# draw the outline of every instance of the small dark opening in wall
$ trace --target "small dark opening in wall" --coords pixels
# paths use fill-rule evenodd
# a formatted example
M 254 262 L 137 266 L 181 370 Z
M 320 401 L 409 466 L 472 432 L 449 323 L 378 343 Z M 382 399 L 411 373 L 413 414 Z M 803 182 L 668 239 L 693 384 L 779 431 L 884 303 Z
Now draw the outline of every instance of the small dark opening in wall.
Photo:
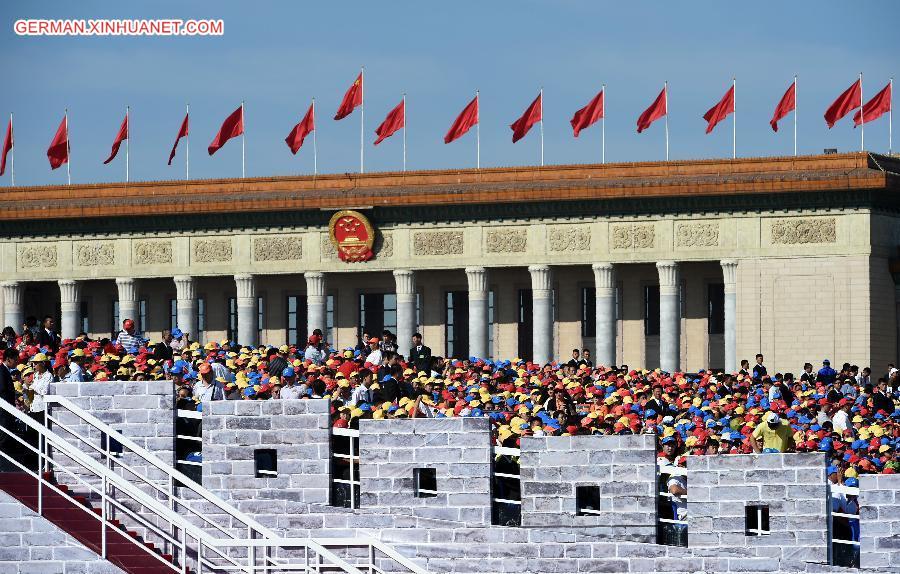
M 277 454 L 275 449 L 258 449 L 254 451 L 255 467 L 255 474 L 256 478 L 272 478 L 277 477 Z
M 600 489 L 599 485 L 586 485 L 582 486 L 576 486 L 576 516 L 593 515 L 599 514 L 600 510 Z
M 430 468 L 413 468 L 415 491 L 415 497 L 420 498 L 433 497 L 437 497 L 436 469 Z
M 770 534 L 769 509 L 769 505 L 753 504 L 745 506 L 745 536 L 761 536 Z

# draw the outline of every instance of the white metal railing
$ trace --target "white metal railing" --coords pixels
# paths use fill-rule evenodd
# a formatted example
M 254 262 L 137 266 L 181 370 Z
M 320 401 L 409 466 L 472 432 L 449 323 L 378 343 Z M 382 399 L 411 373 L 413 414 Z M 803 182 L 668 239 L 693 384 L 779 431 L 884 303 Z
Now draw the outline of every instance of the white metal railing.
M 505 479 L 519 482 L 519 491 L 521 496 L 521 477 L 519 472 L 498 472 L 493 468 L 493 473 L 491 498 L 493 522 L 500 525 L 514 525 L 518 526 L 521 522 L 521 498 L 517 500 L 502 496 L 498 496 L 497 491 L 500 490 L 497 479 Z M 496 465 L 497 458 L 503 456 L 518 461 L 521 454 L 520 448 L 516 448 L 499 446 L 493 446 L 494 464 Z M 511 510 L 516 514 L 511 521 L 505 522 L 500 517 L 501 510 L 505 504 L 512 505 L 519 510 Z M 505 470 L 513 470 L 509 468 Z
M 830 516 L 847 519 L 848 525 L 855 521 L 858 527 L 859 515 L 859 507 L 857 502 L 855 510 L 846 506 L 847 496 L 859 496 L 860 491 L 859 487 L 850 487 L 843 485 L 829 484 L 831 508 Z M 831 537 L 832 544 L 840 544 L 854 546 L 860 546 L 860 540 L 848 540 Z M 834 502 L 837 498 L 839 511 L 834 511 Z M 829 524 L 829 533 L 833 533 L 833 529 Z M 850 512 L 841 511 L 846 510 Z
M 687 477 L 687 472 L 686 468 L 670 465 L 658 464 L 657 469 L 657 476 L 667 475 L 670 476 L 682 476 Z M 667 488 L 663 487 L 663 489 L 658 492 L 658 496 L 666 498 L 677 502 L 681 504 L 687 504 L 687 497 L 673 494 L 669 492 Z M 687 526 L 688 522 L 685 520 L 679 520 L 676 514 L 673 512 L 674 518 L 670 519 L 657 517 L 658 523 L 663 523 L 683 525 Z
M 249 516 L 241 512 L 134 442 L 64 397 L 49 395 L 44 398 L 48 406 L 47 421 L 73 437 L 68 440 L 32 421 L 2 401 L 2 407 L 24 418 L 61 453 L 78 461 L 105 485 L 114 486 L 117 493 L 133 497 L 152 515 L 162 518 L 168 528 L 160 528 L 146 520 L 141 525 L 155 536 L 172 545 L 181 557 L 181 573 L 187 572 L 189 557 L 195 561 L 195 571 L 200 574 L 204 571 L 237 571 L 252 574 L 280 571 L 320 572 L 324 570 L 361 574 L 358 568 L 335 555 L 322 544 L 310 538 L 282 538 Z M 160 481 L 151 480 L 121 458 L 114 459 L 73 426 L 65 424 L 50 412 L 58 408 L 65 409 L 83 423 L 122 444 L 123 453 L 165 477 Z M 378 551 L 413 574 L 427 574 L 424 570 L 380 541 L 369 537 L 359 536 L 343 547 L 368 547 L 372 562 Z M 176 494 L 175 483 L 205 506 L 212 506 L 214 515 L 201 512 L 185 498 Z M 68 442 L 73 439 L 85 450 L 100 451 L 104 465 L 85 455 Z M 100 496 L 110 504 L 122 506 L 105 490 Z M 62 461 L 48 460 L 47 466 L 60 467 Z M 225 538 L 211 538 L 209 531 L 219 532 Z M 299 557 L 287 555 L 303 549 L 302 562 Z M 239 538 L 234 530 L 246 531 L 247 538 Z M 156 497 L 144 493 L 147 486 Z M 203 525 L 199 528 L 191 521 L 198 521 Z M 368 570 L 372 574 L 378 569 L 373 567 Z M 223 521 L 220 513 L 227 516 Z
M 186 441 L 196 444 L 196 449 L 202 452 L 202 429 L 199 436 L 180 434 L 175 435 L 176 442 L 175 446 L 176 456 L 175 461 L 176 467 L 182 465 L 202 468 L 202 462 L 193 461 L 178 457 L 179 448 L 178 441 Z M 175 415 L 175 427 L 178 428 L 179 424 L 177 419 L 202 420 L 202 413 L 194 410 L 180 409 L 176 408 Z M 194 482 L 201 482 L 196 480 Z
M 331 491 L 332 505 L 354 509 L 360 508 L 358 502 L 360 490 L 359 466 L 360 462 L 359 451 L 359 430 L 355 429 L 331 427 L 332 453 L 332 481 L 333 485 Z M 335 488 L 334 485 L 346 485 L 349 490 L 349 506 L 339 502 L 337 495 L 341 487 Z M 347 452 L 340 452 L 335 448 L 336 444 L 335 437 L 344 437 L 348 446 Z M 349 468 L 348 478 L 336 478 L 338 465 L 342 467 L 345 465 Z M 339 439 L 342 443 L 344 438 Z

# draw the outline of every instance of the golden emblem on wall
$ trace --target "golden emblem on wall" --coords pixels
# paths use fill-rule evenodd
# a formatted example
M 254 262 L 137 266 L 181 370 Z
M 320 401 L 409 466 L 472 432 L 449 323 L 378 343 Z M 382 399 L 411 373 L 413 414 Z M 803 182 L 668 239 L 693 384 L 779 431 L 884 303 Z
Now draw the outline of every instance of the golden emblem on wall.
M 373 249 L 375 234 L 375 230 L 367 218 L 359 212 L 350 210 L 342 210 L 332 216 L 329 223 L 329 234 L 340 259 L 345 262 L 361 262 L 370 260 L 374 257 Z

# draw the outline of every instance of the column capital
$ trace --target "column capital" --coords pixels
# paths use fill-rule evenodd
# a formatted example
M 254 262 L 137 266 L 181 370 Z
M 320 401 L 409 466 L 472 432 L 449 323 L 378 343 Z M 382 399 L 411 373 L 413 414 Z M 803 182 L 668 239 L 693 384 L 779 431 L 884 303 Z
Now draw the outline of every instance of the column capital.
M 738 260 L 728 259 L 719 261 L 723 271 L 723 278 L 726 292 L 735 292 L 736 284 L 736 271 L 738 264 Z
M 24 291 L 24 283 L 16 281 L 5 281 L 0 284 L 4 297 L 4 305 L 21 305 L 22 301 L 22 295 Z M 18 328 L 19 326 L 14 327 Z
M 614 283 L 615 277 L 613 264 L 608 262 L 594 263 L 592 267 L 594 275 L 596 288 L 601 289 L 612 289 L 615 287 Z
M 256 298 L 255 287 L 255 276 L 251 274 L 238 274 L 234 276 L 237 288 L 237 298 Z
M 415 293 L 415 272 L 407 269 L 398 269 L 393 271 L 393 275 L 395 279 L 397 295 L 410 295 Z
M 472 267 L 465 267 L 465 273 L 467 278 L 468 288 L 470 295 L 474 292 L 480 293 L 486 293 L 488 290 L 488 273 L 486 267 L 480 267 L 474 266 Z
M 662 295 L 669 294 L 674 294 L 678 292 L 679 278 L 679 270 L 678 263 L 674 261 L 661 261 L 656 263 L 658 272 L 660 292 Z
M 325 274 L 321 272 L 305 272 L 304 276 L 306 283 L 307 296 L 325 297 L 325 288 L 326 284 L 325 279 Z
M 116 277 L 115 281 L 118 291 L 118 298 L 120 302 L 125 301 L 137 301 L 137 281 L 133 278 Z
M 552 290 L 552 268 L 547 265 L 532 265 L 527 268 L 531 277 L 533 296 L 538 292 L 548 292 Z
M 176 287 L 176 298 L 179 300 L 189 300 L 195 298 L 195 278 L 191 276 L 180 275 L 172 277 Z
M 80 282 L 76 280 L 67 279 L 57 280 L 60 290 L 60 297 L 61 303 L 74 303 L 80 301 Z

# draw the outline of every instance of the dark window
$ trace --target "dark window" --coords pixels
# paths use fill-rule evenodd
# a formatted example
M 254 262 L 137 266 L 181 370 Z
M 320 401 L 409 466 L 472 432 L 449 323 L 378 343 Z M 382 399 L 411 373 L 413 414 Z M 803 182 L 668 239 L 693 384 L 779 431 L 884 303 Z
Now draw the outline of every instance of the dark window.
M 254 452 L 255 468 L 255 474 L 256 478 L 272 478 L 277 477 L 277 454 L 275 449 L 256 449 Z
M 415 468 L 413 471 L 415 497 L 419 498 L 436 497 L 438 493 L 436 481 L 436 469 L 432 468 Z
M 591 515 L 597 515 L 600 511 L 600 487 L 597 485 L 588 485 L 584 486 L 576 486 L 576 516 Z
M 90 332 L 89 315 L 89 301 L 80 301 L 80 315 L 81 331 L 88 333 Z
M 488 293 L 488 356 L 493 359 L 494 337 L 494 319 L 495 315 L 494 300 L 494 293 L 491 289 Z
M 532 289 L 519 289 L 518 298 L 518 353 L 518 357 L 529 362 L 532 358 L 533 310 L 532 299 Z
M 396 333 L 396 316 L 397 302 L 395 293 L 368 293 L 360 294 L 359 313 L 359 327 L 358 337 L 361 337 L 363 329 L 367 329 L 371 336 L 379 337 L 384 329 Z M 398 341 L 398 345 L 410 343 Z
M 258 325 L 257 344 L 261 343 L 263 339 L 262 334 L 265 327 L 265 301 L 263 296 L 257 296 L 257 303 Z
M 205 338 L 206 322 L 205 299 L 201 297 L 197 299 L 197 315 L 198 333 L 189 335 L 196 341 L 203 341 Z
M 446 357 L 464 358 L 468 356 L 469 343 L 468 336 L 469 321 L 468 312 L 468 291 L 452 291 L 446 292 L 445 303 L 446 318 L 445 323 Z
M 228 322 L 227 337 L 229 341 L 235 341 L 237 337 L 237 299 L 234 297 L 228 297 Z
M 177 323 L 177 299 L 173 298 L 170 301 L 170 330 L 174 329 L 178 326 Z
M 582 306 L 581 337 L 596 337 L 596 290 L 591 287 L 584 287 L 582 290 Z
M 118 300 L 113 301 L 112 309 L 111 324 L 111 330 L 112 336 L 110 337 L 114 340 L 118 334 L 120 325 L 119 320 L 119 304 Z
M 336 346 L 335 331 L 335 301 L 333 295 L 327 295 L 326 300 L 326 339 L 332 346 Z
M 142 335 L 144 334 L 148 327 L 147 318 L 147 300 L 145 299 L 138 300 L 138 302 L 137 332 Z
M 770 534 L 769 505 L 747 505 L 745 508 L 745 534 L 748 536 L 758 536 Z
M 289 345 L 295 345 L 299 344 L 299 334 L 305 332 L 306 316 L 306 306 L 299 296 L 291 295 L 286 297 L 286 310 L 287 314 L 286 321 L 286 343 Z
M 660 293 L 658 285 L 647 285 L 644 289 L 644 332 L 645 336 L 658 336 L 660 333 Z
M 725 330 L 724 291 L 724 283 L 708 284 L 708 334 L 724 334 Z

